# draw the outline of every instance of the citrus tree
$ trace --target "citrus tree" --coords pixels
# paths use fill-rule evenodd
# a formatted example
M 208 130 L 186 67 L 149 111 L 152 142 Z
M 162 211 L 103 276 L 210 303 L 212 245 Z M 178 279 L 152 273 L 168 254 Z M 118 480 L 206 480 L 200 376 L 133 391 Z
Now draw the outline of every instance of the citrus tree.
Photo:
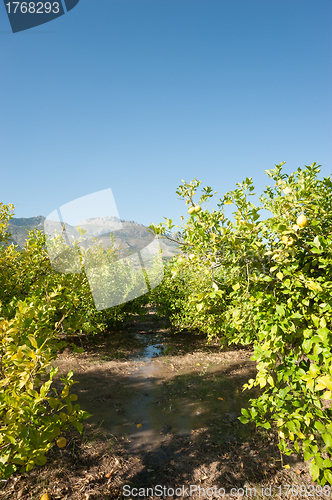
M 128 313 L 122 305 L 107 311 L 96 311 L 87 279 L 85 273 L 58 273 L 52 268 L 45 245 L 45 236 L 39 231 L 30 231 L 24 248 L 20 250 L 17 246 L 10 245 L 10 235 L 7 231 L 9 222 L 13 214 L 14 206 L 0 204 L 0 476 L 5 479 L 17 470 L 28 471 L 36 465 L 43 465 L 46 461 L 46 453 L 56 443 L 60 446 L 64 445 L 65 439 L 62 434 L 73 426 L 82 433 L 82 421 L 90 415 L 81 410 L 78 404 L 74 404 L 78 397 L 69 390 L 74 383 L 72 371 L 60 379 L 63 387 L 59 394 L 52 382 L 58 370 L 51 366 L 59 352 L 66 344 L 65 336 L 79 331 L 96 334 L 104 330 L 111 323 L 117 323 Z M 97 256 L 100 248 L 95 248 Z
M 266 172 L 273 182 L 273 187 L 267 186 L 260 198 L 260 205 L 256 206 L 248 198 L 254 194 L 252 179 L 248 178 L 218 201 L 218 209 L 210 211 L 203 206 L 216 194 L 210 187 L 204 188 L 198 202 L 193 201 L 201 181 L 183 182 L 176 192 L 189 206 L 187 219 L 181 228 L 181 256 L 173 260 L 172 267 L 173 278 L 190 273 L 198 278 L 192 281 L 187 301 L 191 309 L 192 326 L 206 332 L 208 336 L 219 335 L 223 343 L 252 344 L 254 352 L 252 359 L 257 361 L 257 376 L 242 387 L 244 391 L 256 385 L 265 390 L 258 399 L 250 400 L 251 408 L 242 410 L 241 423 L 253 422 L 268 429 L 273 424 L 277 429 L 281 454 L 290 454 L 294 450 L 302 452 L 305 461 L 311 460 L 310 469 L 313 479 L 322 485 L 332 482 L 332 430 L 330 402 L 332 398 L 332 358 L 331 354 L 332 328 L 332 205 L 332 183 L 330 178 L 318 179 L 319 167 L 314 163 L 289 175 L 282 171 L 283 163 Z M 167 218 L 165 223 L 150 227 L 155 233 L 165 237 L 168 231 L 176 226 Z M 224 206 L 234 204 L 233 221 L 224 217 Z M 269 216 L 265 219 L 261 218 L 263 208 Z M 184 308 L 180 306 L 177 312 L 183 317 Z
M 76 329 L 78 322 L 77 314 L 71 315 L 72 308 L 77 302 L 78 298 L 76 292 L 57 282 L 56 273 L 51 281 L 52 272 L 43 251 L 41 235 L 31 234 L 22 253 L 12 245 L 8 247 L 0 246 L 0 415 L 0 476 L 5 479 L 17 470 L 28 471 L 36 465 L 46 464 L 46 453 L 54 444 L 56 439 L 73 425 L 82 433 L 82 421 L 90 415 L 81 410 L 78 404 L 72 405 L 78 396 L 69 392 L 73 383 L 72 372 L 61 378 L 63 389 L 59 392 L 51 387 L 57 371 L 51 364 L 64 343 L 59 340 L 59 334 L 66 319 L 69 321 L 68 328 Z M 13 206 L 0 204 L 1 242 L 9 243 L 10 235 L 7 231 L 8 223 L 13 214 Z

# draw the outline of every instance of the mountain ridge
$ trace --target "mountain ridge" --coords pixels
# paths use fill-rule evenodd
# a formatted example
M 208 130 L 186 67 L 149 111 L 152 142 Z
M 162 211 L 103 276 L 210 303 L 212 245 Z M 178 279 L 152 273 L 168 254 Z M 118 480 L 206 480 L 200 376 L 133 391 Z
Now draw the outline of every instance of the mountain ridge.
M 114 231 L 115 239 L 115 243 L 121 246 L 121 255 L 124 257 L 135 253 L 148 245 L 154 240 L 154 236 L 150 233 L 147 227 L 132 220 L 129 221 L 112 216 L 108 217 L 95 217 L 83 220 L 76 226 L 69 226 L 70 229 L 84 224 L 93 226 L 93 222 L 97 223 L 108 222 L 121 222 L 122 229 Z M 23 249 L 28 235 L 28 231 L 36 229 L 45 233 L 44 226 L 45 217 L 41 215 L 28 218 L 12 218 L 9 222 L 7 231 L 12 235 L 7 246 L 12 243 Z M 177 244 L 160 239 L 159 244 L 163 251 L 163 258 L 167 260 L 177 253 Z M 105 229 L 105 232 L 97 235 L 100 242 L 105 246 L 109 245 L 110 241 L 109 233 L 113 231 Z

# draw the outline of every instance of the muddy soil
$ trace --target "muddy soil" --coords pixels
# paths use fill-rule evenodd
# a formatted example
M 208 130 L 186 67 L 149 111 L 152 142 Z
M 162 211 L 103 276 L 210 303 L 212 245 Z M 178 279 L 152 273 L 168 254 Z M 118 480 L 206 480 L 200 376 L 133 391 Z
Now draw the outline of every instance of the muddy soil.
M 0 498 L 38 499 L 47 491 L 53 499 L 82 500 L 128 498 L 242 498 L 296 498 L 306 496 L 313 498 L 329 498 L 310 478 L 308 465 L 296 454 L 283 457 L 283 465 L 289 465 L 288 469 L 282 468 L 275 430 L 256 429 L 252 424 L 243 425 L 238 419 L 242 408 L 248 408 L 250 399 L 259 396 L 259 389 L 242 392 L 242 385 L 256 375 L 256 363 L 250 360 L 253 353 L 251 348 L 226 347 L 221 350 L 217 339 L 208 346 L 203 336 L 191 333 L 172 334 L 168 324 L 157 319 L 151 310 L 145 318 L 135 317 L 118 331 L 110 331 L 101 336 L 88 339 L 84 336 L 68 339 L 85 348 L 85 353 L 75 354 L 67 348 L 60 354 L 55 363 L 59 368 L 59 376 L 73 370 L 75 379 L 80 383 L 72 387 L 81 407 L 93 415 L 85 422 L 83 435 L 79 435 L 76 431 L 66 435 L 67 445 L 63 450 L 55 447 L 48 453 L 49 461 L 46 467 L 37 467 L 28 473 L 14 476 L 0 487 Z

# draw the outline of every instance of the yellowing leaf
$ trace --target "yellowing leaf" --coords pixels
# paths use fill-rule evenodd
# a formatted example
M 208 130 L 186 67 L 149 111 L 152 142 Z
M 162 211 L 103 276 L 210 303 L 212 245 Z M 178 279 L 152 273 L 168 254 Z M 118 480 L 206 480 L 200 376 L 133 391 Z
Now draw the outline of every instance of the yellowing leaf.
M 307 288 L 311 289 L 309 290 L 318 291 L 323 291 L 321 286 L 318 284 L 312 281 L 308 281 L 306 284 Z
M 315 388 L 317 390 L 319 390 L 327 388 L 330 390 L 332 390 L 332 380 L 329 376 L 325 375 L 326 376 L 319 377 L 317 380 L 318 383 Z
M 308 388 L 312 388 L 314 385 L 314 379 L 309 379 L 307 382 L 306 387 Z
M 264 377 L 259 377 L 258 380 L 260 387 L 261 388 L 262 388 L 266 385 L 267 381 Z
M 322 399 L 327 400 L 332 399 L 332 393 L 331 391 L 327 391 L 322 395 Z
M 311 364 L 313 365 L 310 365 L 309 371 L 310 375 L 313 375 L 311 376 L 316 377 L 320 371 L 320 368 L 315 364 Z
M 283 278 L 283 273 L 282 272 L 278 272 L 276 275 L 278 279 L 282 280 Z
M 33 347 L 37 349 L 38 347 L 38 345 L 36 339 L 31 335 L 28 336 L 28 337 Z
M 201 366 L 201 364 L 199 363 L 197 363 L 197 366 Z
M 223 398 L 222 397 L 218 397 L 218 400 L 223 400 Z
M 283 466 L 283 468 L 288 469 L 291 467 L 289 466 L 291 465 L 287 464 Z
M 61 394 L 61 398 L 66 398 L 68 396 L 69 392 L 69 387 L 67 386 L 65 386 Z
M 138 425 L 137 423 L 137 428 L 143 427 L 141 426 L 143 425 L 139 423 Z

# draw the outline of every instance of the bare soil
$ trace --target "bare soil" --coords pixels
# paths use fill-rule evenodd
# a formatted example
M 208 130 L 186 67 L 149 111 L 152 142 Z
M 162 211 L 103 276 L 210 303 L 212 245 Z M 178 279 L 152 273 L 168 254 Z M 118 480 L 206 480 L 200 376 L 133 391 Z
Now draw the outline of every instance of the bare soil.
M 248 408 L 250 399 L 259 396 L 259 389 L 242 391 L 242 385 L 256 375 L 256 363 L 250 360 L 253 353 L 250 347 L 225 347 L 221 350 L 217 339 L 209 345 L 203 336 L 187 332 L 173 334 L 167 324 L 156 320 L 152 312 L 145 318 L 135 317 L 120 330 L 107 332 L 97 337 L 77 336 L 68 340 L 85 349 L 83 354 L 75 354 L 67 348 L 60 354 L 55 363 L 59 368 L 59 376 L 73 370 L 75 379 L 80 383 L 72 387 L 81 407 L 93 415 L 85 422 L 82 435 L 75 431 L 67 435 L 67 446 L 62 449 L 55 446 L 48 454 L 48 464 L 24 474 L 16 474 L 0 486 L 0 499 L 39 500 L 47 491 L 52 499 L 85 500 L 151 498 L 226 498 L 332 498 L 311 481 L 308 465 L 296 453 L 283 457 L 283 465 L 289 465 L 288 469 L 282 468 L 276 430 L 267 430 L 239 422 L 242 408 Z

